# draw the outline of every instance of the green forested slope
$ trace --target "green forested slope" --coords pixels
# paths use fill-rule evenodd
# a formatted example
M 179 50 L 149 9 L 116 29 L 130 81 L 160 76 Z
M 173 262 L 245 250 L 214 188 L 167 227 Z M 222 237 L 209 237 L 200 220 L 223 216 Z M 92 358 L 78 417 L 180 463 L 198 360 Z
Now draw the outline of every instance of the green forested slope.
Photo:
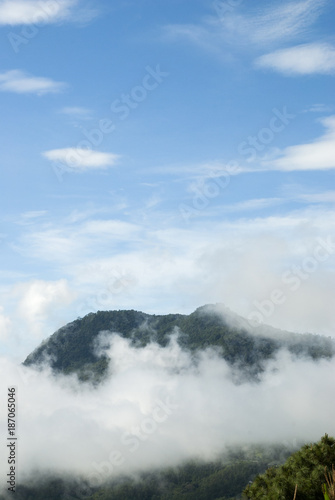
M 293 354 L 306 355 L 315 359 L 322 357 L 330 357 L 335 353 L 334 341 L 328 338 L 308 334 L 299 335 L 263 327 L 256 329 L 254 334 L 247 330 L 246 321 L 236 315 L 227 322 L 222 315 L 218 314 L 213 306 L 205 306 L 188 315 L 173 314 L 165 315 L 151 315 L 132 310 L 120 311 L 100 311 L 75 320 L 59 330 L 26 358 L 24 365 L 38 364 L 47 358 L 54 370 L 66 373 L 77 372 L 82 379 L 92 378 L 100 379 L 106 371 L 108 360 L 103 356 L 99 358 L 94 352 L 94 342 L 101 331 L 116 332 L 125 338 L 129 338 L 135 346 L 140 348 L 152 341 L 158 342 L 162 347 L 166 345 L 172 332 L 177 326 L 179 333 L 179 344 L 190 351 L 212 347 L 220 349 L 225 360 L 243 370 L 251 377 L 260 372 L 265 361 L 271 357 L 282 347 L 287 347 Z

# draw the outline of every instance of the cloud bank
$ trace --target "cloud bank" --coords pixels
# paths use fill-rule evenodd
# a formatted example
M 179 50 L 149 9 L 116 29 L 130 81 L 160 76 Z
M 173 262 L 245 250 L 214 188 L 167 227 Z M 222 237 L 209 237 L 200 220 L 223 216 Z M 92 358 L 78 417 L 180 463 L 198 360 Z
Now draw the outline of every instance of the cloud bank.
M 318 440 L 324 433 L 335 434 L 334 418 L 335 404 L 331 397 L 335 372 L 335 361 L 322 361 L 315 363 L 302 359 L 292 359 L 285 351 L 269 364 L 260 384 L 248 383 L 237 385 L 233 383 L 229 367 L 215 351 L 206 350 L 194 358 L 180 349 L 174 336 L 166 349 L 154 344 L 136 350 L 129 342 L 115 334 L 108 334 L 109 347 L 108 352 L 111 362 L 111 375 L 105 383 L 96 389 L 80 385 L 75 378 L 55 377 L 46 368 L 41 372 L 11 364 L 8 360 L 1 359 L 0 367 L 1 393 L 6 394 L 7 386 L 17 385 L 18 409 L 18 448 L 20 479 L 24 481 L 30 474 L 55 472 L 73 475 L 84 474 L 94 486 L 109 477 L 169 465 L 175 465 L 190 458 L 215 459 L 230 445 L 278 442 L 292 446 L 301 441 Z M 0 474 L 4 477 L 6 461 L 4 446 L 0 449 Z M 2 411 L 0 423 L 5 428 L 5 416 Z

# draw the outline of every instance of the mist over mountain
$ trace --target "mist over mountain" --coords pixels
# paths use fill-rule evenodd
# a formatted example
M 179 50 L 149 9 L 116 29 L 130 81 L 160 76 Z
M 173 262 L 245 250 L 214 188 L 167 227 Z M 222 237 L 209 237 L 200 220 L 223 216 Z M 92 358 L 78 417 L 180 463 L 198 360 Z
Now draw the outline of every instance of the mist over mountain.
M 20 477 L 18 498 L 91 499 L 193 499 L 204 498 L 212 490 L 211 498 L 223 500 L 237 497 L 250 480 L 273 463 L 282 463 L 290 452 L 306 442 L 319 439 L 324 433 L 335 434 L 333 400 L 330 396 L 335 375 L 333 339 L 309 334 L 301 335 L 274 329 L 263 325 L 255 326 L 218 304 L 201 307 L 189 315 L 151 315 L 135 311 L 100 311 L 75 320 L 57 331 L 30 354 L 22 365 L 17 366 L 8 360 L 2 360 L 0 367 L 0 381 L 6 380 L 5 374 L 11 373 L 12 383 L 20 388 L 20 416 L 19 424 Z M 0 449 L 0 473 L 5 476 L 5 449 Z M 90 490 L 90 495 L 63 493 L 69 490 L 77 491 L 79 487 Z M 1 415 L 1 426 L 6 423 Z
M 201 350 L 212 348 L 233 368 L 239 373 L 240 379 L 258 377 L 264 370 L 265 363 L 276 355 L 280 349 L 285 349 L 297 356 L 305 356 L 312 359 L 331 358 L 335 352 L 335 343 L 333 339 L 311 334 L 296 334 L 276 329 L 266 325 L 253 325 L 221 304 L 202 306 L 190 315 L 175 314 L 161 315 L 152 315 L 133 310 L 105 311 L 91 313 L 68 324 L 57 331 L 28 356 L 24 363 L 25 366 L 40 365 L 47 362 L 55 372 L 67 374 L 77 373 L 81 380 L 99 380 L 107 373 L 109 360 L 105 352 L 107 347 L 102 338 L 102 334 L 114 333 L 125 339 L 129 339 L 132 347 L 142 348 L 151 343 L 156 343 L 162 347 L 167 347 L 172 335 L 176 335 L 178 346 L 194 355 Z

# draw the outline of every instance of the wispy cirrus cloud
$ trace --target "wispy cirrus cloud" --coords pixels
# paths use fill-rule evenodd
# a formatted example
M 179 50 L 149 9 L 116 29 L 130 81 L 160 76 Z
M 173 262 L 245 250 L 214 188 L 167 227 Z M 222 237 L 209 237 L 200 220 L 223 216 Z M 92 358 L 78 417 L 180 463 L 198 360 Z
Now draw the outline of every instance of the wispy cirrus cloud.
M 90 119 L 92 116 L 92 112 L 90 109 L 82 107 L 76 106 L 70 106 L 62 108 L 59 112 L 59 113 L 66 115 L 72 118 L 80 119 L 87 120 L 85 119 Z
M 322 12 L 328 0 L 301 0 L 303 1 L 288 2 L 277 7 L 270 6 L 263 12 L 250 17 L 241 18 L 240 30 L 245 30 L 249 36 L 253 41 L 262 43 L 267 42 L 275 42 L 285 40 L 304 34 L 307 29 L 313 24 Z
M 325 43 L 310 43 L 288 48 L 263 55 L 256 60 L 256 66 L 263 68 L 269 68 L 288 76 L 319 74 L 335 74 L 335 46 Z
M 305 201 L 312 204 L 335 204 L 335 191 L 333 190 L 331 191 L 327 191 L 319 193 L 314 193 L 300 194 L 299 198 L 303 201 Z
M 240 212 L 255 211 L 267 209 L 271 207 L 279 205 L 284 203 L 285 201 L 284 199 L 275 197 L 277 198 L 269 198 L 251 199 L 229 205 L 224 205 L 222 208 L 223 211 L 230 212 Z
M 0 0 L 0 25 L 13 25 L 46 24 L 50 24 L 62 21 L 73 21 L 78 22 L 87 21 L 96 16 L 96 11 L 81 5 L 78 0 Z
M 12 92 L 20 94 L 32 93 L 34 94 L 41 95 L 49 93 L 57 93 L 65 90 L 67 85 L 63 82 L 58 82 L 48 78 L 42 77 L 37 77 L 24 72 L 20 70 L 11 70 L 0 74 L 0 91 L 5 92 Z
M 221 15 L 220 9 L 216 9 L 217 16 L 211 15 L 198 24 L 178 24 L 164 26 L 164 36 L 170 39 L 182 38 L 213 52 L 220 50 L 222 55 L 222 47 L 228 43 L 237 47 L 246 46 L 262 47 L 266 44 L 277 44 L 304 35 L 321 14 L 328 0 L 302 0 L 293 2 L 287 2 L 279 6 L 270 5 L 261 11 L 257 9 L 250 13 L 241 13 L 242 6 L 230 9 Z
M 317 104 L 313 104 L 305 108 L 302 112 L 305 113 L 319 113 L 328 114 L 332 112 L 333 111 L 333 107 L 325 104 L 319 103 L 315 103 Z
M 217 52 L 220 48 L 224 40 L 217 21 L 217 20 L 211 22 L 211 26 L 205 23 L 199 25 L 191 24 L 173 24 L 164 26 L 163 31 L 163 39 L 171 41 L 183 39 L 191 43 L 211 52 Z
M 60 162 L 69 168 L 73 172 L 81 172 L 89 170 L 104 169 L 115 166 L 120 157 L 120 155 L 110 153 L 95 151 L 89 149 L 75 148 L 67 148 L 50 150 L 42 153 L 43 156 L 49 160 L 55 162 Z

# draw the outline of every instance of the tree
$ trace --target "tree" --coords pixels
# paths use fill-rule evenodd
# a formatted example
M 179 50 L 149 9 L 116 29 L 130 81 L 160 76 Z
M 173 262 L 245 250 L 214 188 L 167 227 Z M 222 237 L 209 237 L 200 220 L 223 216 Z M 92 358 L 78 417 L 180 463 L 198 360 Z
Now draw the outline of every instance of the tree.
M 281 467 L 275 468 L 269 468 L 264 474 L 257 476 L 253 483 L 244 490 L 244 498 L 255 500 L 263 499 L 276 500 L 292 500 L 297 484 L 297 489 L 296 500 L 323 500 L 324 497 L 322 489 L 325 482 L 325 468 L 330 471 L 335 463 L 335 439 L 326 434 L 318 443 L 305 445 L 297 452 L 292 455 Z

